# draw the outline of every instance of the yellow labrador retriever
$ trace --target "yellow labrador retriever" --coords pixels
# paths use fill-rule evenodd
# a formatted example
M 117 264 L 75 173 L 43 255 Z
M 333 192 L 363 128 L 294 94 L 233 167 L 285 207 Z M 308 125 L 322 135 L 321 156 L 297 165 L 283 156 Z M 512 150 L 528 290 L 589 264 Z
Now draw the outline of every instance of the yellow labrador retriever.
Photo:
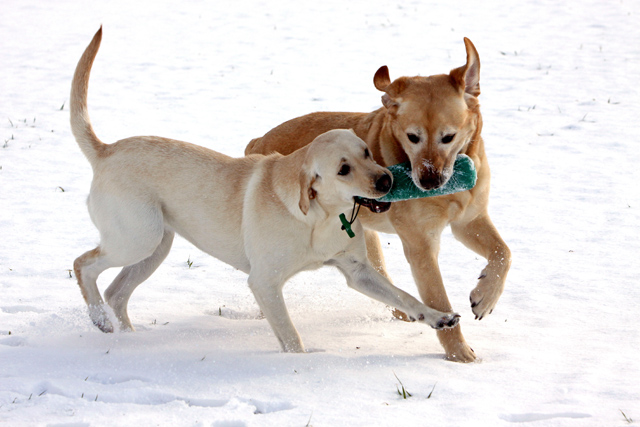
M 350 287 L 405 312 L 413 319 L 435 328 L 454 327 L 458 322 L 459 315 L 429 308 L 394 286 L 368 263 L 363 230 L 359 222 L 352 223 L 356 238 L 351 238 L 342 230 L 339 215 L 352 209 L 355 196 L 375 198 L 388 193 L 392 179 L 387 170 L 374 162 L 365 143 L 350 130 L 335 130 L 320 135 L 310 144 L 290 155 L 254 155 L 243 158 L 232 158 L 196 145 L 158 137 L 133 137 L 110 144 L 102 143 L 93 131 L 88 115 L 87 98 L 89 74 L 103 35 L 100 28 L 78 63 L 71 88 L 71 128 L 80 148 L 91 164 L 94 174 L 88 202 L 90 216 L 100 233 L 100 245 L 75 259 L 74 269 L 93 323 L 105 332 L 112 332 L 113 328 L 96 283 L 97 277 L 108 267 L 124 267 L 105 292 L 105 298 L 123 330 L 134 330 L 127 312 L 128 300 L 136 287 L 150 276 L 167 256 L 176 232 L 205 252 L 248 274 L 248 284 L 285 352 L 303 352 L 304 346 L 287 312 L 282 293 L 283 284 L 297 272 L 327 265 L 336 266 L 345 276 Z
M 478 98 L 479 90 L 480 59 L 474 45 L 465 37 L 467 63 L 447 74 L 424 77 L 400 77 L 392 82 L 386 66 L 381 67 L 374 76 L 374 86 L 384 93 L 382 99 L 383 107 L 370 113 L 320 112 L 293 119 L 274 128 L 262 137 L 251 140 L 244 154 L 258 153 L 265 154 L 276 152 L 288 154 L 311 142 L 316 136 L 331 129 L 343 128 L 352 129 L 367 143 L 375 160 L 385 166 L 411 161 L 412 179 L 417 186 L 426 190 L 441 187 L 451 177 L 456 156 L 462 152 L 474 160 L 478 176 L 477 184 L 472 190 L 445 196 L 418 199 L 395 203 L 387 213 L 375 215 L 364 213 L 361 218 L 366 230 L 367 255 L 374 266 L 387 277 L 378 236 L 373 230 L 388 233 L 397 233 L 401 240 L 422 300 L 429 306 L 444 311 L 452 310 L 438 267 L 438 256 L 441 232 L 449 224 L 454 236 L 468 247 L 488 260 L 488 264 L 481 273 L 477 285 L 470 295 L 472 309 L 478 320 L 492 312 L 502 292 L 511 261 L 510 251 L 496 230 L 487 212 L 489 196 L 490 172 L 481 135 L 482 119 Z M 472 362 L 476 357 L 458 327 L 437 332 L 449 360 Z

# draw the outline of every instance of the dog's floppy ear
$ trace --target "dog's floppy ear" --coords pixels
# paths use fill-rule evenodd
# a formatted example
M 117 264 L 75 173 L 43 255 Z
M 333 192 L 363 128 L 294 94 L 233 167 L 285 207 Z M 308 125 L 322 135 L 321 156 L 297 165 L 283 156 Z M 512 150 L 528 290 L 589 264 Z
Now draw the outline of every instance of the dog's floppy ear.
M 475 97 L 479 96 L 481 92 L 479 84 L 480 70 L 480 62 L 478 53 L 473 44 L 469 39 L 465 37 L 464 41 L 467 54 L 467 61 L 464 66 L 451 70 L 450 76 L 454 85 L 461 90 Z
M 299 176 L 300 188 L 300 192 L 299 207 L 303 214 L 306 216 L 310 208 L 310 200 L 316 198 L 316 191 L 311 187 L 315 181 L 315 176 L 311 175 L 309 172 L 304 169 L 302 169 Z

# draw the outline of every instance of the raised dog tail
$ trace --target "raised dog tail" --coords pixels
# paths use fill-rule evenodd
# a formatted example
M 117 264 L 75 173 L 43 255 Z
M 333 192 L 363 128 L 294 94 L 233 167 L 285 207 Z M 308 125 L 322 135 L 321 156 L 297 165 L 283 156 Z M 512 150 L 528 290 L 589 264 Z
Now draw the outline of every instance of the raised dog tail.
M 84 52 L 76 68 L 71 87 L 70 104 L 70 122 L 72 132 L 82 152 L 93 166 L 107 146 L 96 135 L 91 124 L 88 112 L 87 99 L 89 78 L 92 66 L 100 46 L 102 35 L 102 25 Z

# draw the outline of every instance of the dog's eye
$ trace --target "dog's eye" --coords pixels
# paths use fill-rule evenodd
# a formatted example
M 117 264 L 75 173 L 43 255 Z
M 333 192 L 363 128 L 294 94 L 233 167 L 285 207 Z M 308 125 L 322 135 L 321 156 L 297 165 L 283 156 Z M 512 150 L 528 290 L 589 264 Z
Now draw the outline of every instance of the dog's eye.
M 412 133 L 407 133 L 407 136 L 410 141 L 411 142 L 415 144 L 419 142 L 420 142 L 420 136 L 416 134 Z
M 341 176 L 348 175 L 350 171 L 350 166 L 347 164 L 343 164 L 340 169 L 338 173 L 338 175 L 343 175 Z
M 450 134 L 443 136 L 442 141 L 443 144 L 447 144 L 451 142 L 455 138 L 456 134 Z
M 370 153 L 368 149 L 365 149 L 364 153 L 365 159 L 369 158 L 370 157 Z

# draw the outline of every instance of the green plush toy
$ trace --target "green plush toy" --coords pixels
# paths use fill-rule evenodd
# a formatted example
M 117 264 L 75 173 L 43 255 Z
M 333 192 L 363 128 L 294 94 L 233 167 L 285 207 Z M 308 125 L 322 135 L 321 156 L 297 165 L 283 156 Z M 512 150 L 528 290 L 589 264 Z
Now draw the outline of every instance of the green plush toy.
M 418 188 L 414 183 L 411 177 L 411 167 L 409 162 L 395 165 L 387 167 L 393 176 L 393 183 L 390 191 L 384 196 L 375 200 L 382 202 L 393 202 L 425 197 L 429 197 L 452 194 L 458 192 L 468 190 L 474 187 L 477 179 L 475 167 L 471 158 L 463 154 L 458 155 L 454 164 L 454 171 L 452 176 L 444 186 L 431 190 L 423 190 Z
M 339 217 L 343 228 L 352 239 L 355 235 L 351 227 L 357 216 L 361 205 L 365 206 L 375 213 L 381 213 L 387 211 L 390 207 L 392 202 L 451 194 L 462 191 L 469 190 L 475 186 L 477 178 L 474 162 L 467 155 L 459 154 L 455 161 L 453 174 L 444 186 L 431 190 L 422 190 L 415 185 L 411 177 L 411 167 L 409 162 L 386 167 L 393 174 L 393 183 L 389 192 L 383 197 L 374 200 L 359 197 L 355 197 L 354 207 L 349 221 L 343 213 Z M 356 211 L 356 203 L 358 206 Z

